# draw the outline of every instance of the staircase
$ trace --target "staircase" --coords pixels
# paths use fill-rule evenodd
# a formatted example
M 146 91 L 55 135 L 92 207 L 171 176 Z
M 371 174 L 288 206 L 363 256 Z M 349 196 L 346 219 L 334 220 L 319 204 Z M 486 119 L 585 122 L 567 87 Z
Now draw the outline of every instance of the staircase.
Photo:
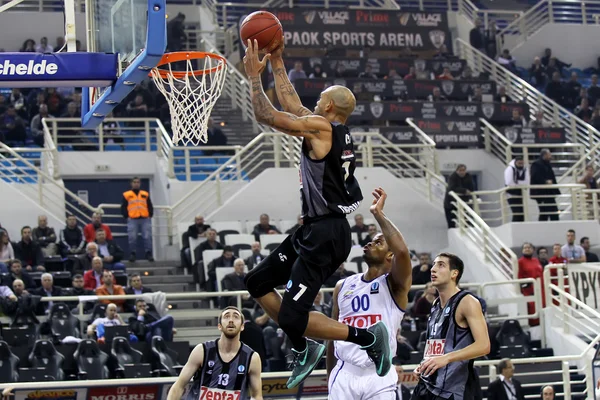
M 257 135 L 253 132 L 252 123 L 246 119 L 245 121 L 241 110 L 233 108 L 231 98 L 227 95 L 222 95 L 217 102 L 212 110 L 211 115 L 212 119 L 218 124 L 223 121 L 226 124 L 220 127 L 227 137 L 228 139 L 228 145 L 245 145 L 249 142 Z

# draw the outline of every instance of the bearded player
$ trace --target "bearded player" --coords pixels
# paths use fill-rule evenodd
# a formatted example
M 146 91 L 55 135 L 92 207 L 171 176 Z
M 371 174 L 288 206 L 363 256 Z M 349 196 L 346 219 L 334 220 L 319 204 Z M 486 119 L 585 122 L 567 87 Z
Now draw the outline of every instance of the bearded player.
M 252 400 L 262 400 L 261 360 L 258 354 L 240 341 L 240 333 L 243 329 L 244 323 L 244 316 L 238 308 L 229 306 L 224 309 L 218 319 L 218 328 L 221 332 L 220 338 L 197 345 L 190 355 L 178 378 L 169 391 L 167 400 L 179 400 L 183 398 L 187 400 L 222 399 L 234 399 L 247 400 L 249 394 Z M 193 383 L 184 396 L 185 387 L 193 377 Z
M 438 399 L 461 400 L 475 400 L 482 399 L 478 376 L 473 366 L 475 358 L 487 355 L 491 349 L 487 326 L 480 301 L 468 292 L 460 289 L 458 286 L 464 270 L 464 262 L 452 253 L 441 253 L 435 258 L 431 273 L 431 281 L 440 296 L 434 301 L 428 321 L 424 354 L 424 359 L 415 371 L 420 378 L 411 400 L 431 400 Z
M 387 196 L 383 189 L 379 188 L 373 192 L 374 199 L 370 210 L 380 226 L 382 233 L 375 236 L 364 248 L 364 259 L 368 266 L 367 273 L 353 275 L 337 283 L 334 291 L 332 317 L 344 323 L 358 327 L 365 327 L 381 320 L 388 328 L 388 338 L 392 355 L 396 352 L 397 336 L 408 302 L 408 295 L 412 281 L 412 265 L 408 247 L 402 235 L 395 225 L 386 216 L 383 210 Z M 398 377 L 396 371 L 392 368 L 385 377 L 378 378 L 374 364 L 359 347 L 352 342 L 330 342 L 327 354 L 327 369 L 329 377 L 329 400 L 359 399 L 366 400 L 395 400 Z
M 322 285 L 348 257 L 352 244 L 350 227 L 346 217 L 358 208 L 363 197 L 354 173 L 356 163 L 352 138 L 346 123 L 354 109 L 356 101 L 351 91 L 343 86 L 333 86 L 323 91 L 313 113 L 302 106 L 293 86 L 287 77 L 281 55 L 284 46 L 260 60 L 258 54 L 258 43 L 249 41 L 244 60 L 244 67 L 251 83 L 250 88 L 255 116 L 258 122 L 268 125 L 286 134 L 302 138 L 300 159 L 301 195 L 303 225 L 285 240 L 272 253 L 247 275 L 245 281 L 247 289 L 272 319 L 276 321 L 292 342 L 294 359 L 292 373 L 287 383 L 288 388 L 296 387 L 312 372 L 325 353 L 325 346 L 305 336 L 326 340 L 342 340 L 351 342 L 361 347 L 375 363 L 377 375 L 386 376 L 391 368 L 391 361 L 387 329 L 382 322 L 364 329 L 345 325 L 318 313 L 309 313 L 315 298 Z M 286 112 L 276 111 L 262 89 L 261 74 L 270 58 L 272 63 L 277 94 Z M 287 285 L 283 298 L 274 289 L 281 285 Z

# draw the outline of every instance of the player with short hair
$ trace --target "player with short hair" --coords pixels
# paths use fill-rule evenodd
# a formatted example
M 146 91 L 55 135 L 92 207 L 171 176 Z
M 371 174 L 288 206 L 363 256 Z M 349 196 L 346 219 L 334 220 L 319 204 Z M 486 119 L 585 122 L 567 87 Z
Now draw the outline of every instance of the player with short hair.
M 464 270 L 464 262 L 457 256 L 450 253 L 441 253 L 435 258 L 431 273 L 431 283 L 438 291 L 439 297 L 434 301 L 428 323 L 424 359 L 414 372 L 421 378 L 412 395 L 413 400 L 447 399 L 452 400 L 472 400 L 481 398 L 481 390 L 478 377 L 473 367 L 474 359 L 488 354 L 490 350 L 490 342 L 487 326 L 480 301 L 467 291 L 461 290 L 458 286 Z
M 176 382 L 172 386 L 168 394 L 167 400 L 179 400 L 183 398 L 187 400 L 222 398 L 248 399 L 248 392 L 253 400 L 262 400 L 261 360 L 259 355 L 246 345 L 240 341 L 240 333 L 244 327 L 244 316 L 237 307 L 229 306 L 222 310 L 218 320 L 218 328 L 221 332 L 220 338 L 197 345 L 190 355 Z M 193 381 L 188 391 L 184 395 L 184 389 L 193 377 Z
M 408 293 L 411 287 L 412 277 L 412 266 L 410 252 L 402 235 L 395 225 L 386 217 L 383 210 L 387 195 L 381 187 L 373 192 L 374 199 L 370 210 L 380 226 L 382 233 L 376 234 L 364 248 L 364 259 L 368 266 L 367 273 L 353 275 L 337 283 L 334 291 L 332 317 L 346 324 L 357 327 L 367 327 L 381 320 L 388 328 L 388 340 L 392 355 L 396 353 L 397 337 L 408 302 Z M 356 344 L 345 342 L 330 342 L 327 354 L 327 369 L 329 377 L 329 400 L 361 399 L 366 400 L 396 400 L 398 374 L 392 368 L 383 378 L 378 378 L 374 364 Z
M 292 342 L 294 358 L 292 373 L 287 383 L 288 388 L 296 387 L 310 374 L 325 353 L 325 346 L 304 336 L 328 340 L 346 340 L 361 346 L 376 364 L 378 375 L 386 376 L 391 364 L 387 329 L 383 323 L 378 323 L 366 329 L 346 326 L 319 313 L 308 313 L 322 285 L 348 257 L 352 244 L 350 227 L 346 217 L 358 208 L 363 197 L 354 173 L 356 162 L 351 134 L 345 123 L 353 111 L 356 101 L 351 91 L 343 86 L 333 86 L 323 91 L 313 114 L 301 104 L 298 96 L 285 73 L 281 73 L 283 45 L 260 61 L 258 54 L 258 43 L 249 40 L 244 61 L 245 69 L 251 83 L 250 88 L 256 120 L 287 134 L 303 138 L 300 157 L 301 196 L 303 224 L 263 261 L 247 275 L 245 280 L 247 289 L 272 319 L 276 321 Z M 261 74 L 270 58 L 272 63 L 277 93 L 286 112 L 276 111 L 263 91 Z M 274 289 L 287 283 L 283 299 Z

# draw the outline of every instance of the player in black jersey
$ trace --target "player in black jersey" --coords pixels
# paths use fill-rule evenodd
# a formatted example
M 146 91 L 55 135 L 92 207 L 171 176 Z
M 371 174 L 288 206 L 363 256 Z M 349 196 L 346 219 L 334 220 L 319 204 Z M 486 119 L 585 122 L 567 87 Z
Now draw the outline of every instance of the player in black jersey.
M 432 400 L 437 399 L 460 400 L 481 400 L 481 390 L 476 372 L 473 367 L 474 359 L 488 354 L 490 350 L 490 342 L 486 323 L 479 300 L 466 291 L 460 289 L 458 285 L 464 269 L 464 262 L 454 254 L 442 253 L 435 258 L 431 273 L 431 284 L 438 290 L 439 298 L 434 301 L 428 323 L 424 359 L 414 372 L 419 375 L 419 382 L 412 395 L 412 400 Z
M 218 328 L 221 332 L 220 338 L 216 340 L 197 345 L 190 355 L 176 382 L 172 386 L 168 394 L 167 400 L 207 400 L 211 399 L 232 400 L 247 400 L 249 393 L 252 400 L 262 400 L 261 360 L 258 354 L 240 341 L 240 333 L 243 329 L 244 323 L 244 317 L 240 310 L 235 307 L 226 307 L 219 316 Z M 188 390 L 184 393 L 185 389 L 193 376 L 193 381 Z
M 284 133 L 303 138 L 300 159 L 301 193 L 303 225 L 246 276 L 246 288 L 272 319 L 276 321 L 292 342 L 294 358 L 292 374 L 287 383 L 288 388 L 293 388 L 302 382 L 316 366 L 325 353 L 325 346 L 305 337 L 310 337 L 327 340 L 349 341 L 362 347 L 374 362 L 378 376 L 385 376 L 390 369 L 391 361 L 387 328 L 380 322 L 366 329 L 347 326 L 321 314 L 309 311 L 321 286 L 348 257 L 352 243 L 350 228 L 346 216 L 357 209 L 363 197 L 354 173 L 355 161 L 352 137 L 345 123 L 355 108 L 356 101 L 351 91 L 343 86 L 332 86 L 323 92 L 313 113 L 302 105 L 286 73 L 281 57 L 283 46 L 260 61 L 257 42 L 248 41 L 244 65 L 251 84 L 254 113 L 258 122 L 268 125 Z M 272 64 L 277 95 L 286 112 L 279 112 L 272 105 L 264 93 L 260 76 L 270 58 Z M 286 291 L 283 298 L 273 289 L 286 284 Z

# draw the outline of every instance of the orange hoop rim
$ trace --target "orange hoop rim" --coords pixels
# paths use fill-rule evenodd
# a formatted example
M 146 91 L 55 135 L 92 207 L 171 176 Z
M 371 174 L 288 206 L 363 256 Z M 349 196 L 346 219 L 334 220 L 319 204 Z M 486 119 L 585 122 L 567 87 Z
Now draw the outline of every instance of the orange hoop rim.
M 153 68 L 163 79 L 167 79 L 171 76 L 177 79 L 182 79 L 188 76 L 200 76 L 206 74 L 211 74 L 223 68 L 226 64 L 226 59 L 218 54 L 207 52 L 189 51 L 191 52 L 177 52 L 165 53 L 157 65 Z M 195 59 L 202 59 L 204 58 L 209 58 L 221 61 L 219 65 L 209 69 L 196 70 L 192 71 L 172 71 L 160 68 L 159 67 L 175 62 L 185 61 Z

